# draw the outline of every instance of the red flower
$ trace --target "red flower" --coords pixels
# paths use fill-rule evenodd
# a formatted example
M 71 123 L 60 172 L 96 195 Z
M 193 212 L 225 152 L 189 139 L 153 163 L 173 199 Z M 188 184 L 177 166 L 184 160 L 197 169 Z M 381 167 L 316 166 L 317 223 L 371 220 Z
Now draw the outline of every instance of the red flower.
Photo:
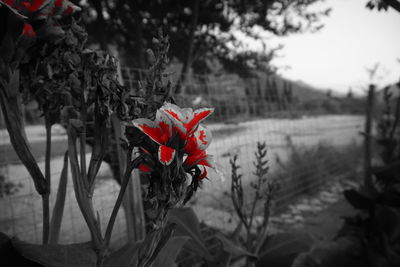
M 82 9 L 71 2 L 67 0 L 52 0 L 48 1 L 42 0 L 28 0 L 24 1 L 6 0 L 0 0 L 0 1 L 17 10 L 31 19 L 41 19 L 49 17 L 54 17 L 59 18 L 63 16 L 68 16 L 76 11 L 80 11 Z
M 209 116 L 213 111 L 213 109 L 201 109 L 193 111 L 189 108 L 182 109 L 175 105 L 166 103 L 158 110 L 154 121 L 146 119 L 137 119 L 133 121 L 134 126 L 139 129 L 155 142 L 160 145 L 158 152 L 158 158 L 161 163 L 168 166 L 173 160 L 176 155 L 177 150 L 187 156 L 183 163 L 186 170 L 190 169 L 194 166 L 201 165 L 209 167 L 213 167 L 211 156 L 207 155 L 205 150 L 210 144 L 212 137 L 210 132 L 204 127 L 200 126 L 200 122 Z M 175 145 L 172 141 L 177 135 L 181 140 L 182 147 L 170 147 Z M 207 174 L 205 167 L 199 179 L 204 178 Z M 146 168 L 142 166 L 142 172 Z

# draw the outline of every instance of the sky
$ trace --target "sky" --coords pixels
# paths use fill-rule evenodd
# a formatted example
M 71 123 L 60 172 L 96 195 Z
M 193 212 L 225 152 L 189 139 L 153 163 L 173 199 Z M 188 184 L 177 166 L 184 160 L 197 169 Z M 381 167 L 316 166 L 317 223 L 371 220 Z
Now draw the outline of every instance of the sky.
M 331 89 L 339 93 L 346 93 L 350 86 L 356 94 L 363 94 L 370 80 L 366 69 L 371 68 L 378 62 L 380 66 L 374 82 L 381 86 L 397 81 L 400 77 L 400 63 L 396 60 L 400 58 L 400 13 L 390 9 L 386 12 L 371 11 L 365 7 L 367 0 L 326 0 L 323 6 L 327 6 L 333 9 L 329 17 L 323 19 L 325 27 L 316 33 L 297 34 L 286 37 L 281 37 L 274 41 L 284 45 L 279 57 L 273 62 L 278 66 L 286 66 L 290 68 L 280 68 L 279 73 L 283 76 L 292 80 L 300 80 L 315 87 L 322 89 Z

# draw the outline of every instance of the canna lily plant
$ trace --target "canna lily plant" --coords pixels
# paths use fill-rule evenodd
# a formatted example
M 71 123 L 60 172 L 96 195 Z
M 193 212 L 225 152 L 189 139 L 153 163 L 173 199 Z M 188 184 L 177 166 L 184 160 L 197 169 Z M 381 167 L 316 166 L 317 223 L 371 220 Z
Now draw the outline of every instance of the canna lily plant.
M 149 187 L 148 194 L 145 200 L 147 204 L 146 211 L 147 218 L 151 228 L 162 222 L 165 217 L 167 210 L 176 206 L 179 202 L 186 203 L 197 189 L 201 181 L 208 176 L 206 168 L 214 168 L 212 157 L 205 152 L 212 139 L 211 132 L 204 126 L 200 125 L 201 122 L 213 113 L 213 109 L 209 108 L 199 109 L 194 111 L 190 108 L 181 108 L 176 105 L 170 103 L 166 103 L 158 109 L 154 120 L 143 118 L 134 119 L 132 123 L 135 128 L 139 130 L 135 135 L 128 135 L 132 139 L 137 140 L 138 136 L 142 135 L 139 152 L 143 159 L 139 166 L 140 171 L 146 176 Z M 129 130 L 135 132 L 135 130 L 131 129 Z M 188 183 L 188 177 L 191 181 Z
M 207 176 L 206 167 L 213 167 L 211 158 L 205 151 L 211 140 L 211 134 L 200 123 L 212 113 L 212 109 L 193 110 L 180 108 L 172 104 L 162 104 L 169 99 L 170 84 L 162 84 L 162 74 L 167 62 L 168 38 L 160 38 L 154 59 L 150 67 L 143 94 L 137 96 L 118 83 L 115 59 L 106 53 L 86 49 L 87 34 L 74 17 L 69 16 L 80 8 L 65 0 L 36 0 L 24 1 L 0 0 L 0 17 L 4 23 L 0 25 L 0 103 L 13 146 L 32 177 L 37 191 L 42 196 L 43 210 L 43 245 L 30 244 L 14 239 L 4 238 L 8 245 L 16 249 L 24 258 L 49 266 L 150 266 L 167 242 L 172 239 L 173 225 L 167 222 L 166 215 L 170 209 L 188 201 L 203 179 Z M 126 139 L 125 162 L 120 175 L 120 190 L 105 229 L 93 204 L 93 197 L 99 169 L 109 147 L 111 114 L 132 126 L 126 128 Z M 114 252 L 110 250 L 112 231 L 133 170 L 141 169 L 147 184 L 140 188 L 149 227 L 145 237 L 139 240 L 129 240 L 130 244 Z M 66 192 L 68 170 L 71 171 L 76 200 L 90 232 L 91 242 L 63 245 L 58 244 Z M 40 169 L 29 147 L 21 115 L 22 99 L 37 101 L 44 116 L 46 129 L 46 154 L 44 172 Z M 68 150 L 65 154 L 55 206 L 51 215 L 49 199 L 51 186 L 51 125 L 62 120 L 67 123 Z M 89 136 L 93 137 L 92 152 L 86 151 L 86 144 Z M 91 154 L 90 160 L 86 163 L 86 152 Z M 139 147 L 139 154 L 131 153 Z M 139 117 L 156 119 L 138 119 Z
M 154 121 L 147 119 L 137 119 L 133 121 L 133 125 L 139 129 L 155 142 L 159 145 L 158 152 L 158 158 L 160 163 L 167 166 L 171 164 L 177 154 L 182 153 L 188 155 L 183 163 L 185 170 L 189 170 L 193 168 L 197 165 L 212 167 L 211 157 L 206 154 L 205 150 L 209 145 L 212 139 L 211 132 L 199 123 L 212 114 L 213 110 L 208 108 L 194 111 L 190 108 L 182 109 L 173 104 L 166 103 L 158 110 Z M 142 170 L 147 171 L 151 171 L 148 166 L 142 165 Z M 205 168 L 202 173 L 203 179 L 206 175 Z

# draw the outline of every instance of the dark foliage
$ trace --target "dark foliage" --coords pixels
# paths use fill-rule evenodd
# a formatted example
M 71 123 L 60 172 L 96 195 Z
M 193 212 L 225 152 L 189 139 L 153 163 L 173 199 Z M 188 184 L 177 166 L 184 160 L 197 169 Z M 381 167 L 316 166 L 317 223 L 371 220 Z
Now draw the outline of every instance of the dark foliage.
M 294 1 L 275 0 L 267 1 L 254 0 L 250 1 L 235 0 L 231 1 L 203 1 L 199 0 L 189 1 L 173 1 L 169 0 L 157 1 L 134 1 L 120 0 L 116 1 L 94 0 L 86 2 L 86 23 L 93 42 L 99 43 L 104 49 L 112 39 L 127 58 L 129 65 L 142 68 L 146 65 L 145 52 L 145 47 L 149 47 L 159 28 L 163 28 L 164 32 L 171 37 L 171 52 L 172 58 L 176 59 L 183 64 L 181 79 L 185 79 L 189 68 L 193 67 L 196 73 L 205 73 L 209 71 L 211 63 L 218 60 L 230 71 L 246 74 L 246 68 L 263 66 L 269 69 L 269 63 L 272 55 L 271 50 L 258 53 L 245 48 L 242 43 L 241 39 L 234 34 L 235 30 L 254 40 L 260 40 L 260 35 L 253 29 L 258 28 L 277 35 L 283 35 L 310 30 L 317 30 L 322 27 L 320 19 L 329 13 L 329 9 L 315 11 L 307 8 L 320 0 Z M 236 48 L 242 48 L 243 52 L 235 52 Z
M 383 164 L 373 167 L 372 172 L 375 178 L 373 190 L 362 189 L 358 191 L 352 190 L 345 191 L 345 197 L 353 207 L 360 211 L 356 216 L 346 218 L 343 226 L 336 236 L 335 240 L 324 246 L 316 245 L 311 251 L 300 256 L 294 266 L 343 266 L 390 267 L 399 266 L 400 260 L 400 155 L 397 151 L 397 143 L 400 137 L 398 121 L 400 117 L 399 109 L 395 107 L 395 113 L 391 112 L 388 92 L 385 92 L 386 108 L 379 124 L 379 130 L 378 143 L 384 151 L 381 155 Z M 389 121 L 387 117 L 393 117 Z

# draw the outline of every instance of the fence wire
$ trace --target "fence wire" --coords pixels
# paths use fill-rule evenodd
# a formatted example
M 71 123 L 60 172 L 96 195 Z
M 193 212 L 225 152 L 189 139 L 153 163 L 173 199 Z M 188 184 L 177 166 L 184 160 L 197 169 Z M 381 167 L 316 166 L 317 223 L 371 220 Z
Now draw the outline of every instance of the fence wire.
M 246 184 L 255 179 L 253 174 L 256 146 L 257 142 L 266 142 L 270 169 L 269 176 L 280 184 L 275 197 L 275 212 L 282 210 L 297 197 L 306 194 L 312 194 L 333 177 L 343 177 L 353 166 L 349 166 L 346 147 L 357 148 L 362 140 L 359 133 L 362 129 L 364 118 L 360 115 L 315 115 L 301 105 L 299 97 L 289 83 L 280 83 L 271 79 L 239 79 L 235 76 L 192 76 L 183 84 L 184 92 L 176 100 L 181 106 L 200 107 L 215 107 L 215 112 L 206 125 L 213 134 L 213 140 L 207 152 L 215 157 L 218 172 L 210 172 L 209 179 L 205 181 L 189 205 L 193 206 L 198 216 L 205 224 L 226 230 L 233 229 L 235 225 L 232 221 L 234 215 L 229 196 L 231 173 L 229 159 L 237 153 L 239 159 L 240 171 Z M 0 231 L 27 241 L 41 243 L 42 218 L 41 200 L 34 188 L 31 178 L 13 151 L 5 130 L 1 130 L 0 151 L 0 175 L 3 179 L 0 198 Z M 66 206 L 61 230 L 60 243 L 72 243 L 90 240 L 89 232 L 76 202 L 71 178 L 69 175 Z M 94 193 L 94 208 L 100 215 L 101 222 L 104 230 L 120 187 L 112 178 L 110 167 L 104 162 L 99 172 L 99 181 Z M 67 148 L 65 130 L 61 125 L 54 128 L 53 142 L 51 206 L 54 202 L 63 161 L 62 156 Z M 27 126 L 27 133 L 34 155 L 39 163 L 40 168 L 44 169 L 45 132 L 43 125 Z M 133 90 L 137 90 L 139 82 L 145 78 L 145 72 L 139 69 L 121 68 L 124 84 Z M 125 219 L 123 209 L 119 212 L 112 239 L 116 246 L 124 244 L 127 240 Z

